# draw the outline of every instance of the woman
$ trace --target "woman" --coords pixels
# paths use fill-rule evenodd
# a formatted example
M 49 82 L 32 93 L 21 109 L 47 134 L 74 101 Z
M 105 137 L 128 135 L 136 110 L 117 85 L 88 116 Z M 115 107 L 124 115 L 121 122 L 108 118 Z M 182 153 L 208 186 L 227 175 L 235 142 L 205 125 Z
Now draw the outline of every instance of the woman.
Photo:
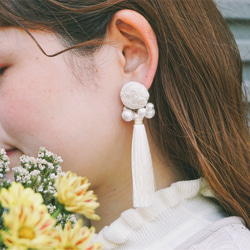
M 163 1 L 159 0 L 114 0 L 109 1 L 91 0 L 25 0 L 21 1 L 5 0 L 0 2 L 0 64 L 1 68 L 0 89 L 0 143 L 7 151 L 13 166 L 18 164 L 20 154 L 35 155 L 41 145 L 63 157 L 65 170 L 71 170 L 89 178 L 101 205 L 97 212 L 103 219 L 93 224 L 99 232 L 95 240 L 103 243 L 105 249 L 219 249 L 227 247 L 245 249 L 249 246 L 250 207 L 249 162 L 250 139 L 248 126 L 242 104 L 243 93 L 241 88 L 242 72 L 240 56 L 232 34 L 212 0 Z M 152 157 L 157 191 L 152 204 L 148 207 L 132 209 L 131 145 L 133 124 L 124 122 L 121 117 L 123 105 L 120 99 L 120 92 L 126 82 L 137 81 L 149 90 L 150 100 L 155 106 L 155 118 L 145 121 Z

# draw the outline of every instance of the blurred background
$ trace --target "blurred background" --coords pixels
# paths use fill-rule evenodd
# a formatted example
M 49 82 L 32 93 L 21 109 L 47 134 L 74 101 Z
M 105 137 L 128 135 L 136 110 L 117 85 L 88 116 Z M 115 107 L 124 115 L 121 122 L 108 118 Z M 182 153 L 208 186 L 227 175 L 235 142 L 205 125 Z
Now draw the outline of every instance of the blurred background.
M 215 1 L 221 12 L 225 18 L 231 29 L 234 35 L 240 51 L 243 64 L 243 84 L 244 84 L 243 88 L 245 88 L 248 97 L 248 101 L 250 104 L 250 0 L 215 0 Z

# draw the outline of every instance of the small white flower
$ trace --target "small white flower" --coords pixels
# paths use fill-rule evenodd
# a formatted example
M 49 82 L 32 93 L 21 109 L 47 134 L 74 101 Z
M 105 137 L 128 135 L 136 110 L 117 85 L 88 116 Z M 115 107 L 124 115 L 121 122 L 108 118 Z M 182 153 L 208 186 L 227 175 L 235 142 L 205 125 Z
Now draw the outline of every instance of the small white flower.
M 36 176 L 40 174 L 40 171 L 38 170 L 34 170 L 31 172 L 30 173 L 31 176 Z
M 5 155 L 3 154 L 7 154 L 6 153 L 5 149 L 1 148 L 0 150 L 0 154 Z
M 56 207 L 57 206 L 47 205 L 47 208 L 50 214 L 51 214 L 55 211 Z
M 77 222 L 77 219 L 75 215 L 74 214 L 70 214 L 66 220 L 67 221 L 71 221 L 73 227 Z
M 60 214 L 59 214 L 56 219 L 59 221 L 62 219 L 62 215 Z
M 11 184 L 12 182 L 12 181 L 8 179 L 6 180 L 7 184 Z
M 43 190 L 43 185 L 40 185 L 37 190 L 38 192 L 42 192 Z
M 54 169 L 54 167 L 52 163 L 48 163 L 48 168 L 52 170 Z
M 50 175 L 51 180 L 52 179 L 56 179 L 56 175 L 53 173 L 51 174 Z
M 2 157 L 3 161 L 9 161 L 9 157 L 7 155 L 3 155 Z
M 45 168 L 45 166 L 41 164 L 39 164 L 39 168 L 40 170 L 44 170 Z
M 25 179 L 27 180 L 30 180 L 31 177 L 29 173 L 26 177 L 25 175 Z
M 38 155 L 38 157 L 43 158 L 44 157 L 44 153 L 43 152 L 39 152 Z
M 20 175 L 19 177 L 18 175 L 16 178 L 16 181 L 20 181 L 21 179 Z

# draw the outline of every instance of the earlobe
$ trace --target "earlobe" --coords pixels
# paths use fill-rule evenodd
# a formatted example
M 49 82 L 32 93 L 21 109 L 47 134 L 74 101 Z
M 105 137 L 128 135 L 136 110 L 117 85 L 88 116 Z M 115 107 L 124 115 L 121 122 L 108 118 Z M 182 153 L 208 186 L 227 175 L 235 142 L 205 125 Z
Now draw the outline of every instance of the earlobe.
M 132 81 L 130 80 L 141 82 L 148 89 L 149 89 L 153 81 L 157 67 L 158 61 L 158 46 L 157 42 L 156 37 L 152 28 L 145 18 L 140 14 L 134 11 L 130 10 L 122 10 L 115 13 L 110 23 L 109 28 L 108 34 L 110 39 L 114 41 L 118 45 L 119 53 L 123 58 L 123 69 L 124 75 L 128 78 L 127 81 Z

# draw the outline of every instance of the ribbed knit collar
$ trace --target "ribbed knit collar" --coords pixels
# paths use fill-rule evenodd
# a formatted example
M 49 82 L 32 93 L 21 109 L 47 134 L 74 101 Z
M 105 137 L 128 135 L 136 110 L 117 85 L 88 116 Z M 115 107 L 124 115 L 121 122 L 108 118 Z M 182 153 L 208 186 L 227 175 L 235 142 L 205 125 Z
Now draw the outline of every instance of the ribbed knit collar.
M 94 240 L 103 243 L 105 249 L 114 249 L 116 245 L 120 245 L 124 243 L 128 240 L 129 235 L 141 227 L 146 223 L 151 222 L 157 219 L 161 214 L 164 210 L 169 209 L 173 214 L 173 218 L 175 218 L 175 209 L 171 209 L 176 207 L 182 203 L 183 203 L 183 200 L 196 200 L 192 198 L 199 196 L 212 196 L 212 194 L 209 190 L 203 178 L 194 180 L 177 182 L 173 184 L 168 188 L 162 189 L 156 192 L 153 204 L 149 207 L 143 208 L 132 208 L 127 210 L 122 213 L 120 217 L 116 220 L 109 226 L 105 226 L 100 232 L 101 233 L 95 235 Z

